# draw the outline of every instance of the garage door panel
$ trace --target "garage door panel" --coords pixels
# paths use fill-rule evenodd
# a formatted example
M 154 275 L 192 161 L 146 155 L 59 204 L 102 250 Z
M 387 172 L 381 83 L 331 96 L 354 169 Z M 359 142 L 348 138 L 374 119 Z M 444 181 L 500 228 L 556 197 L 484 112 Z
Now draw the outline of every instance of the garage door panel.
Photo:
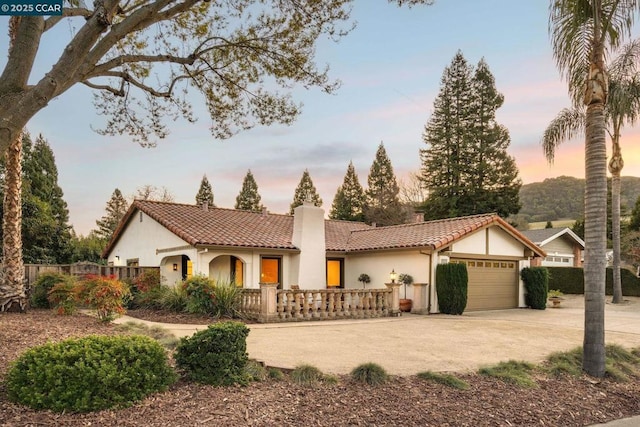
M 462 259 L 452 259 L 451 262 L 463 262 L 467 265 L 467 269 L 469 278 L 466 311 L 514 308 L 518 306 L 518 285 L 517 262 L 504 260 L 484 260 Z

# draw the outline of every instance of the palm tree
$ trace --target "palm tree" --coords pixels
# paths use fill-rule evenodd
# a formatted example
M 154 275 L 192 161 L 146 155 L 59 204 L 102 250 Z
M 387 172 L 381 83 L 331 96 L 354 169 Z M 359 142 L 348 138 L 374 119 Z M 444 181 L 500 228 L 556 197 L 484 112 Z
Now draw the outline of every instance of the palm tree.
M 586 107 L 585 124 L 585 250 L 584 277 L 585 309 L 585 326 L 583 346 L 583 370 L 593 377 L 603 377 L 605 372 L 604 311 L 605 301 L 606 249 L 607 166 L 606 155 L 605 106 L 608 94 L 607 71 L 605 65 L 605 46 L 616 49 L 622 38 L 630 33 L 634 13 L 638 7 L 638 0 L 552 0 L 550 6 L 549 30 L 551 34 L 554 57 L 558 67 L 568 82 L 569 92 L 576 106 L 580 104 L 580 99 Z
M 0 277 L 0 311 L 24 311 L 26 307 L 26 297 L 23 283 L 24 273 L 24 268 L 22 256 L 22 205 L 21 201 L 22 173 L 22 133 L 18 133 L 16 138 L 10 145 L 5 153 L 5 193 L 3 203 L 4 214 L 2 223 L 3 231 L 3 277 Z M 21 18 L 13 15 L 9 22 L 9 37 L 10 41 L 9 50 L 13 48 Z
M 609 66 L 608 98 L 605 107 L 605 114 L 608 132 L 612 142 L 612 156 L 607 167 L 612 176 L 612 204 L 611 208 L 613 251 L 613 303 L 622 303 L 622 292 L 620 276 L 620 175 L 624 164 L 620 146 L 621 129 L 624 124 L 632 125 L 636 120 L 640 111 L 640 75 L 638 69 L 638 60 L 640 56 L 640 38 L 623 46 L 615 60 Z M 559 144 L 583 132 L 585 128 L 585 110 L 583 106 L 577 106 L 570 109 L 563 109 L 552 121 L 544 132 L 542 143 L 545 154 L 549 162 L 553 162 L 555 150 Z

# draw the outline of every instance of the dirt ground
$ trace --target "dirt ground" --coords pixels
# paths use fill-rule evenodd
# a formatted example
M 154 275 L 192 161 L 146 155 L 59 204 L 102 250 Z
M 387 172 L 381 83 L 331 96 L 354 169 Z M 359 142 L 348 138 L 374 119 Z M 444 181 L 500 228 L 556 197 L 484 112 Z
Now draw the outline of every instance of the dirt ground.
M 36 411 L 7 401 L 5 386 L 0 383 L 0 426 L 184 426 L 205 425 L 228 426 L 468 426 L 583 426 L 640 414 L 640 381 L 616 383 L 610 380 L 596 381 L 588 377 L 558 379 L 539 376 L 537 388 L 522 388 L 476 374 L 462 374 L 461 378 L 470 384 L 469 390 L 459 390 L 422 380 L 414 376 L 393 378 L 385 385 L 374 387 L 352 382 L 347 376 L 341 377 L 336 385 L 299 386 L 288 380 L 270 380 L 245 387 L 230 387 L 218 388 L 182 382 L 177 383 L 166 392 L 153 395 L 129 408 L 85 414 L 61 414 L 44 411 Z M 10 362 L 29 347 L 74 336 L 118 333 L 113 325 L 100 323 L 94 318 L 82 315 L 58 316 L 49 311 L 31 310 L 26 314 L 0 313 L 0 380 L 4 379 Z M 171 317 L 149 319 L 170 322 Z M 186 323 L 184 316 L 173 320 Z M 195 324 L 203 319 L 192 319 Z

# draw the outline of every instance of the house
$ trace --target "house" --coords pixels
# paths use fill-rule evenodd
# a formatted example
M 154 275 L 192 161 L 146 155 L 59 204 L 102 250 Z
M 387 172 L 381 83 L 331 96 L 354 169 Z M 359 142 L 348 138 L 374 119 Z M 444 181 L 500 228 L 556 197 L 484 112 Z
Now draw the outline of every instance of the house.
M 523 231 L 522 234 L 541 248 L 547 253 L 547 257 L 534 260 L 531 266 L 578 267 L 582 267 L 582 253 L 585 247 L 584 241 L 570 229 L 566 228 L 549 228 Z
M 469 269 L 468 310 L 497 309 L 524 306 L 524 291 L 518 272 L 536 257 L 545 257 L 545 252 L 497 215 L 488 214 L 376 228 L 363 223 L 324 219 L 324 209 L 307 204 L 298 207 L 292 215 L 253 212 L 182 204 L 138 200 L 132 204 L 103 253 L 109 264 L 159 266 L 166 284 L 174 284 L 193 274 L 202 274 L 212 278 L 234 281 L 236 285 L 255 290 L 263 283 L 277 283 L 281 289 L 363 288 L 357 279 L 363 272 L 371 277 L 370 288 L 385 288 L 391 271 L 410 274 L 418 284 L 434 284 L 437 264 L 449 262 L 465 263 Z M 437 313 L 437 298 L 434 286 L 406 286 L 406 298 L 418 297 L 431 302 L 428 311 Z M 414 289 L 423 289 L 428 295 L 413 295 Z

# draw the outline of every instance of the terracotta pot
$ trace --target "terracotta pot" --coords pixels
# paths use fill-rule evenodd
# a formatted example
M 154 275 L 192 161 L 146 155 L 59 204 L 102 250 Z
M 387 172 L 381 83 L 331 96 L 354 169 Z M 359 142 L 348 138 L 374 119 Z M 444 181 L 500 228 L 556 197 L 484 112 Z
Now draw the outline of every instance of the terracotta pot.
M 412 300 L 410 299 L 400 299 L 399 302 L 400 311 L 405 312 L 410 312 L 412 308 Z

